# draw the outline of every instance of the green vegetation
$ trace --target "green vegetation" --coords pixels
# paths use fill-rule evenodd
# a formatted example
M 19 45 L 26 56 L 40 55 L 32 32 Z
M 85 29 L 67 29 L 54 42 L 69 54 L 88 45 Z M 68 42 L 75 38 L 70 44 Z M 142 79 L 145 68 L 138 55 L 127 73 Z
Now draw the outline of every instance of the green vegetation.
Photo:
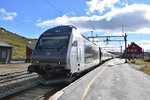
M 34 44 L 36 40 L 34 39 L 29 39 L 18 35 L 5 30 L 6 29 L 0 29 L 0 41 L 3 41 L 13 46 L 12 53 L 12 59 L 17 59 L 26 58 L 26 45 L 34 45 Z
M 150 75 L 150 58 L 144 58 L 144 60 L 142 59 L 133 59 L 127 62 L 130 64 L 132 63 L 133 64 L 141 65 L 145 65 L 145 66 L 139 69 L 141 71 L 149 75 Z

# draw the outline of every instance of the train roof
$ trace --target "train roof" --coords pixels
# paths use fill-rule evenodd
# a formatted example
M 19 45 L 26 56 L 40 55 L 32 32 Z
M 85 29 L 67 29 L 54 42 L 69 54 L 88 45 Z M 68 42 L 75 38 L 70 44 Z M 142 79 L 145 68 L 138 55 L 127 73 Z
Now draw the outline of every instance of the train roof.
M 60 36 L 60 34 L 64 35 L 65 34 L 66 35 L 71 33 L 73 28 L 77 29 L 75 26 L 71 25 L 66 25 L 64 26 L 59 26 L 49 29 L 42 34 L 43 35 L 54 35 L 59 34 Z M 90 42 L 91 42 L 88 38 L 81 34 L 83 38 L 89 41 Z M 94 43 L 93 43 L 93 44 L 97 45 Z
M 81 34 L 83 38 L 90 42 L 92 42 L 95 46 L 96 44 L 94 42 L 90 41 L 90 39 L 86 37 L 82 34 Z
M 65 26 L 59 26 L 49 29 L 42 34 L 43 35 L 50 35 L 63 34 L 70 34 L 72 32 L 72 28 L 76 28 L 75 29 L 77 28 L 71 25 L 67 25 Z

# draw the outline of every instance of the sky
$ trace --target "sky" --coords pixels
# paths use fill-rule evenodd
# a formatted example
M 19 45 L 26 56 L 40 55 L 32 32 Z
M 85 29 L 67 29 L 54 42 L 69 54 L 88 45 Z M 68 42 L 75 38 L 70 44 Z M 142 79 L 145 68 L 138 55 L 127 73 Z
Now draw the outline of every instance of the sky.
M 110 35 L 114 35 L 121 36 L 127 33 L 127 41 L 129 45 L 132 42 L 134 42 L 140 46 L 146 51 L 150 51 L 150 0 L 0 0 L 0 26 L 12 32 L 25 37 L 30 38 L 37 38 L 46 30 L 59 25 L 73 25 L 80 29 L 81 33 L 86 36 L 91 36 L 91 31 L 93 31 L 93 35 L 103 36 Z M 115 50 L 119 50 L 120 46 L 124 46 L 124 42 L 108 42 L 108 44 L 103 42 L 99 42 L 98 45 L 102 47 L 108 46 L 111 47 L 116 47 Z M 124 38 L 112 38 L 120 40 Z M 104 39 L 99 39 L 102 40 Z

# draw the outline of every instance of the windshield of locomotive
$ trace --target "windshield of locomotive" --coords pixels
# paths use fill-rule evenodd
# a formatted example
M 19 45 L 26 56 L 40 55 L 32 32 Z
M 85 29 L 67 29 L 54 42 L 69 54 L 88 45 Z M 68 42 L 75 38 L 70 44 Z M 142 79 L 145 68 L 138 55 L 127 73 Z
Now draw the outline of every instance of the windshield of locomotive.
M 36 48 L 45 48 L 46 49 L 47 48 L 52 49 L 56 49 L 67 48 L 68 40 L 68 36 L 47 36 L 43 37 L 39 40 Z

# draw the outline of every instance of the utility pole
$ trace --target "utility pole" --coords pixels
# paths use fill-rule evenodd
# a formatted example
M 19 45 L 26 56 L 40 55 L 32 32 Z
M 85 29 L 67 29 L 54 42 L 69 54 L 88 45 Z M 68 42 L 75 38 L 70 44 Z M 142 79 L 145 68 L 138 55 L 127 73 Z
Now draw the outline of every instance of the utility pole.
M 143 50 L 143 61 L 144 59 L 144 48 Z
M 121 50 L 120 57 L 122 60 L 122 47 L 121 45 Z
M 122 28 L 122 37 L 124 33 L 124 26 L 122 25 L 121 24 Z
M 125 44 L 125 63 L 127 63 L 127 36 L 125 32 L 125 38 L 124 36 Z
M 91 37 L 95 37 L 94 36 L 93 33 L 93 31 L 91 31 Z M 94 42 L 94 38 L 92 40 L 92 42 Z

